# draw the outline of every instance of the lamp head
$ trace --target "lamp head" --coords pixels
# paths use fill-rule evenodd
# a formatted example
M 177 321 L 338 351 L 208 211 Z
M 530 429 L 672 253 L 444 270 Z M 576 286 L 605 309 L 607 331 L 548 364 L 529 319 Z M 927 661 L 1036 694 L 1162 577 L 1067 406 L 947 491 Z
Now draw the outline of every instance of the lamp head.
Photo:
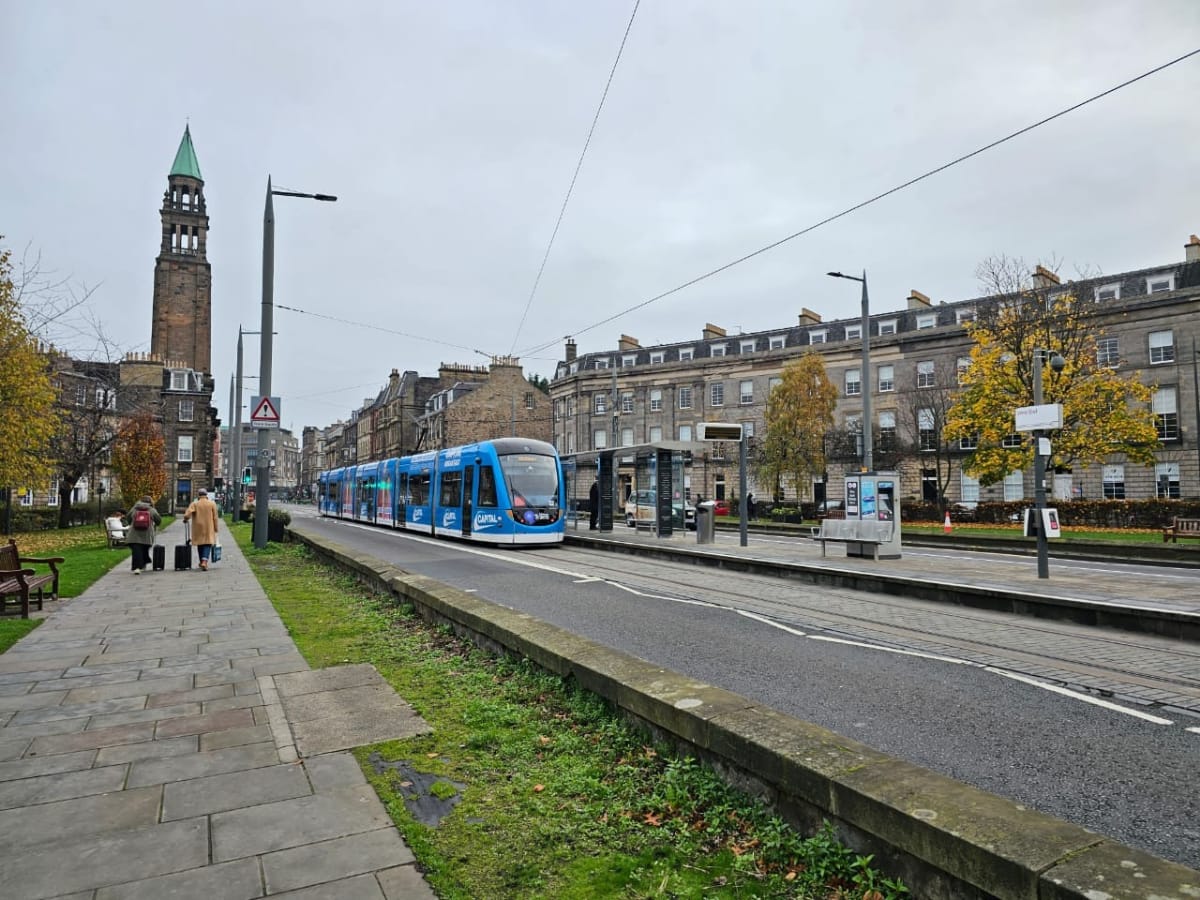
M 1049 362 L 1050 366 L 1055 372 L 1059 372 L 1063 371 L 1066 365 L 1066 361 L 1064 357 L 1055 351 L 1051 356 Z

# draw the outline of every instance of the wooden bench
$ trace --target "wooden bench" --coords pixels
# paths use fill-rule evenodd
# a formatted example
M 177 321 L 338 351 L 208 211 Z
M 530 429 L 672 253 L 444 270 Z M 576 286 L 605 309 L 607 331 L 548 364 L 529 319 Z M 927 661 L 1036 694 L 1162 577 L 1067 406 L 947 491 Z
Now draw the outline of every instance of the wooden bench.
M 1191 518 L 1175 517 L 1172 525 L 1163 529 L 1163 542 L 1177 543 L 1179 538 L 1191 538 L 1200 539 L 1200 518 Z
M 31 599 L 36 598 L 38 611 L 42 610 L 45 588 L 50 585 L 52 600 L 58 600 L 59 576 L 57 564 L 65 562 L 63 557 L 33 558 L 20 556 L 15 540 L 10 539 L 7 545 L 0 546 L 0 614 L 6 613 L 9 597 L 20 599 L 22 618 L 29 619 Z M 50 573 L 39 573 L 33 568 L 23 567 L 27 564 L 49 565 Z

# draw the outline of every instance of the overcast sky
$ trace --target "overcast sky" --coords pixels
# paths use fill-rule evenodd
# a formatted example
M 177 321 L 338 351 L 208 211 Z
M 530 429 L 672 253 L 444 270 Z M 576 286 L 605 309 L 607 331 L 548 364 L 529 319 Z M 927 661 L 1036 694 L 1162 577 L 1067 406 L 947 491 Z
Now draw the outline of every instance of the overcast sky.
M 189 122 L 209 201 L 215 401 L 226 423 L 238 328 L 259 329 L 263 200 L 268 173 L 278 187 L 339 195 L 336 205 L 277 197 L 275 302 L 353 323 L 276 310 L 273 382 L 287 427 L 326 426 L 376 394 L 393 367 L 434 376 L 440 362 L 479 364 L 515 348 L 528 371 L 551 376 L 567 335 L 576 335 L 581 353 L 612 349 L 623 332 L 647 344 L 697 339 L 707 321 L 737 333 L 791 326 L 804 306 L 830 320 L 858 314 L 858 286 L 825 277 L 827 270 L 869 271 L 873 312 L 902 309 L 910 288 L 947 302 L 977 295 L 977 263 L 992 254 L 1064 261 L 1064 275 L 1083 269 L 1116 272 L 1182 260 L 1187 235 L 1200 231 L 1200 55 L 698 285 L 597 328 L 588 326 L 1200 45 L 1200 3 L 1195 0 L 857 0 L 853 2 L 645 0 L 640 7 L 528 319 L 517 329 L 634 2 L 196 2 L 0 2 L 0 82 L 6 89 L 0 159 L 0 231 L 14 252 L 33 247 L 49 268 L 96 288 L 90 308 L 122 350 L 148 350 L 161 195 L 185 125 Z M 246 373 L 258 371 L 257 338 L 247 338 Z

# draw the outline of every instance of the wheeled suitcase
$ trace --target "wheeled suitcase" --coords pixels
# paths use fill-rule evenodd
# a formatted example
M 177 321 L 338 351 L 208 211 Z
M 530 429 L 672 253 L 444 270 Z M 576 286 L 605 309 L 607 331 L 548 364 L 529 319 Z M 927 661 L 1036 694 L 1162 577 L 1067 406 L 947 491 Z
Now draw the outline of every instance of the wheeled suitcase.
M 191 568 L 191 557 L 190 524 L 185 521 L 184 526 L 184 532 L 185 540 L 184 544 L 176 545 L 174 549 L 174 568 L 176 571 L 183 570 L 187 570 Z
M 155 544 L 152 549 L 152 569 L 155 571 L 163 571 L 165 568 L 165 546 Z

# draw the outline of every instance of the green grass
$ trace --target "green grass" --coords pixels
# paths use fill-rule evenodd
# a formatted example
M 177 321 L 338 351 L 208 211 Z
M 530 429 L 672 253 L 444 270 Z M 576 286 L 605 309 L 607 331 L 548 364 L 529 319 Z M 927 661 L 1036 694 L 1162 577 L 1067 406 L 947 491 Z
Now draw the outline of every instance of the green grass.
M 39 625 L 41 620 L 11 619 L 0 619 L 0 655 L 8 649 L 19 640 Z
M 1080 541 L 1131 544 L 1143 543 L 1162 544 L 1162 529 L 1087 529 L 1064 526 L 1061 537 L 1055 541 Z M 993 537 L 1013 539 L 1023 537 L 1020 526 L 1005 526 L 952 522 L 952 536 L 965 537 Z M 916 524 L 904 523 L 902 532 L 913 534 L 944 534 L 943 524 Z
M 355 753 L 440 898 L 578 898 L 709 897 L 889 898 L 903 896 L 903 886 L 885 881 L 869 864 L 836 843 L 827 829 L 805 838 L 694 760 L 674 757 L 629 726 L 602 701 L 525 662 L 494 658 L 379 597 L 371 596 L 351 578 L 319 564 L 300 547 L 272 544 L 262 551 L 252 549 L 247 525 L 231 529 L 303 655 L 315 667 L 369 661 L 434 729 L 431 735 L 359 749 Z M 444 816 L 436 824 L 421 823 L 408 809 L 404 798 L 421 787 L 444 804 Z
M 105 532 L 97 526 L 82 526 L 66 529 L 12 534 L 23 557 L 63 557 L 65 562 L 58 564 L 60 579 L 60 598 L 71 598 L 79 596 L 102 576 L 119 564 L 128 563 L 131 552 L 128 547 L 108 548 Z M 36 572 L 43 573 L 50 572 L 47 565 L 32 565 Z M 173 517 L 164 517 L 161 528 L 173 521 Z

